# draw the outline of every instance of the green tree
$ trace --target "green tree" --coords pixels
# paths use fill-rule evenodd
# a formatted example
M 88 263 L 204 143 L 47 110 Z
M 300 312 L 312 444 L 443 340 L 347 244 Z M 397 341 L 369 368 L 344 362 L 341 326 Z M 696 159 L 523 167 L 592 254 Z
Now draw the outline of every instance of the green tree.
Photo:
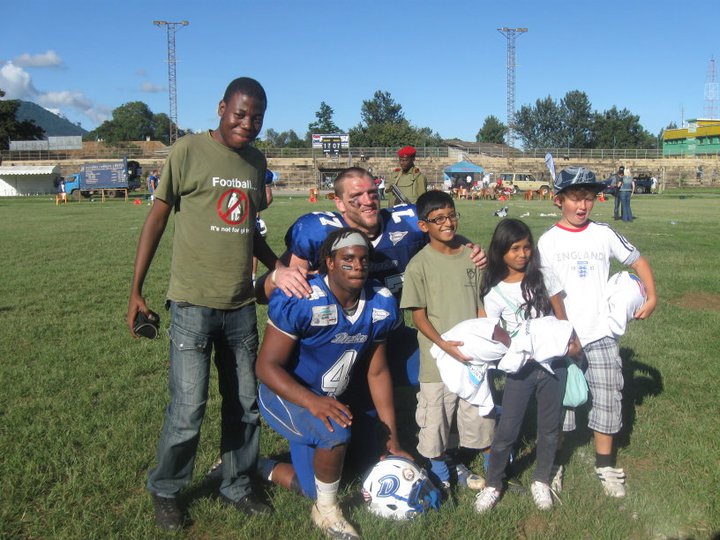
M 116 144 L 126 141 L 134 141 L 143 140 L 148 136 L 152 136 L 156 133 L 153 123 L 153 114 L 145 103 L 137 101 L 127 103 L 113 110 L 112 115 L 112 119 L 104 122 L 97 128 L 88 134 L 87 138 L 103 139 L 107 144 Z
M 294 130 L 279 132 L 271 128 L 266 130 L 264 140 L 257 146 L 260 148 L 299 148 L 308 147 L 308 142 L 300 138 Z
M 16 113 L 20 105 L 19 100 L 0 100 L 0 149 L 8 150 L 10 140 L 39 140 L 43 139 L 45 134 L 43 129 L 32 121 L 26 120 L 19 123 L 16 118 Z M 0 98 L 5 97 L 5 92 L 0 88 Z
M 402 111 L 402 106 L 393 99 L 389 92 L 384 92 L 377 90 L 371 100 L 364 100 L 361 109 L 361 116 L 362 120 L 366 125 L 379 124 L 399 124 L 405 120 L 404 114 Z
M 563 115 L 562 122 L 561 139 L 565 141 L 565 145 L 572 148 L 589 148 L 591 144 L 593 121 L 593 116 L 589 99 L 587 94 L 578 90 L 574 90 L 566 93 L 565 97 L 560 101 L 560 107 Z
M 432 132 L 431 128 L 414 128 L 405 117 L 401 105 L 394 100 L 389 93 L 377 90 L 372 99 L 363 101 L 361 112 L 362 122 L 349 130 L 350 142 L 353 147 L 392 147 L 410 145 L 418 147 L 427 146 L 438 146 L 443 142 L 439 134 Z
M 561 147 L 565 145 L 562 139 L 562 129 L 563 116 L 560 106 L 549 96 L 543 99 L 538 99 L 534 106 L 523 105 L 515 116 L 515 131 L 520 138 L 525 148 Z
M 525 148 L 561 148 L 565 147 L 580 148 L 655 148 L 659 139 L 646 131 L 639 122 L 639 116 L 633 115 L 626 109 L 619 110 L 614 106 L 609 110 L 602 112 L 591 112 L 591 104 L 586 94 L 578 90 L 568 92 L 558 103 L 549 96 L 543 99 L 538 99 L 534 106 L 523 105 L 516 115 L 515 129 Z
M 502 144 L 506 141 L 504 139 L 507 132 L 507 128 L 495 115 L 489 115 L 485 120 L 481 128 L 476 135 L 476 141 L 481 142 Z
M 145 140 L 148 136 L 153 140 L 157 140 L 169 145 L 169 129 L 171 121 L 168 115 L 164 113 L 154 114 L 145 103 L 136 101 L 124 104 L 112 111 L 112 119 L 104 122 L 98 127 L 85 135 L 84 140 L 92 140 L 103 139 L 107 144 L 114 145 L 124 142 Z M 178 137 L 182 137 L 190 131 L 177 128 Z
M 169 144 L 169 136 L 171 122 L 169 116 L 164 113 L 153 114 L 152 125 L 152 132 L 151 136 L 153 140 L 157 140 Z M 179 129 L 178 131 L 178 137 L 182 136 Z
M 634 115 L 626 109 L 618 110 L 616 106 L 601 113 L 596 112 L 594 116 L 592 142 L 594 148 L 657 148 L 657 139 L 643 128 L 639 120 L 639 116 Z
M 306 138 L 310 142 L 313 134 L 327 134 L 340 133 L 341 129 L 336 125 L 333 119 L 334 111 L 326 102 L 322 101 L 319 109 L 315 114 L 316 120 L 308 125 Z

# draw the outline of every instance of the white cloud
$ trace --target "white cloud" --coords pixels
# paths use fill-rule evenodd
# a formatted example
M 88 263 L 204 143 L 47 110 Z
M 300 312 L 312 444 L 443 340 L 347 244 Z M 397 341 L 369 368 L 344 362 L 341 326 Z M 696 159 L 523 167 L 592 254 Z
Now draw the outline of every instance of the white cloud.
M 71 108 L 85 116 L 93 122 L 98 124 L 111 118 L 111 112 L 110 108 L 93 104 L 82 92 L 62 91 L 57 92 L 50 92 L 39 95 L 37 99 L 38 103 L 44 107 L 49 108 Z
M 21 68 L 10 62 L 6 62 L 0 69 L 0 87 L 6 92 L 5 99 L 11 99 L 32 100 L 36 98 L 38 94 L 32 83 L 30 74 Z
M 84 93 L 76 91 L 59 91 L 41 92 L 34 87 L 30 74 L 21 67 L 16 65 L 12 62 L 6 62 L 0 69 L 0 87 L 6 92 L 5 99 L 17 99 L 35 102 L 51 111 L 60 110 L 65 117 L 67 109 L 71 109 L 86 117 L 94 124 L 99 124 L 106 120 L 110 119 L 112 110 L 108 107 L 94 104 Z
M 160 93 L 166 91 L 165 87 L 148 82 L 144 82 L 141 86 L 141 91 L 147 93 Z
M 53 50 L 49 50 L 42 54 L 37 54 L 33 55 L 26 53 L 21 55 L 15 59 L 13 63 L 18 66 L 25 67 L 57 67 L 63 64 L 62 60 Z

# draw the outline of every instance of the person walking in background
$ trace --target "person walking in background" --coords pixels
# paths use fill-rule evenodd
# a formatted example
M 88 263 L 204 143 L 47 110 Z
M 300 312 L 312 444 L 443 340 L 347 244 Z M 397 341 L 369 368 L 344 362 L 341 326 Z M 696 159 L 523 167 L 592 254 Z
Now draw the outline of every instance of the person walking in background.
M 67 199 L 66 185 L 64 177 L 57 177 L 55 181 L 56 192 L 55 203 L 57 205 L 61 203 L 66 205 Z
M 631 208 L 630 203 L 631 198 L 635 191 L 636 186 L 635 181 L 630 174 L 621 176 L 621 180 L 618 184 L 618 192 L 621 208 L 621 215 L 622 221 L 631 221 L 634 219 Z
M 610 180 L 611 184 L 614 188 L 613 197 L 614 195 L 614 208 L 613 215 L 615 221 L 621 219 L 621 207 L 620 188 L 622 185 L 624 179 L 625 171 L 624 166 L 619 166 L 617 173 L 612 176 Z
M 258 340 L 254 293 L 251 275 L 252 255 L 256 255 L 269 268 L 275 267 L 277 259 L 255 227 L 255 215 L 267 206 L 265 186 L 266 158 L 250 144 L 261 131 L 267 104 L 266 92 L 256 80 L 243 77 L 230 82 L 218 107 L 219 127 L 204 133 L 187 135 L 173 145 L 139 239 L 126 321 L 134 338 L 134 323 L 139 312 L 152 317 L 142 293 L 143 283 L 171 213 L 175 209 L 173 251 L 167 302 L 171 313 L 169 386 L 170 399 L 157 448 L 156 465 L 148 472 L 147 487 L 152 496 L 157 526 L 166 529 L 180 529 L 184 523 L 184 513 L 178 502 L 179 493 L 191 482 L 202 422 L 207 404 L 211 357 L 213 349 L 222 401 L 220 446 L 223 459 L 220 501 L 247 515 L 266 514 L 271 509 L 253 496 L 251 481 L 258 460 L 260 419 L 254 369 Z
M 382 201 L 386 199 L 385 194 L 385 190 L 386 184 L 385 177 L 381 175 L 382 176 L 378 176 L 379 180 L 378 185 L 377 183 L 379 197 L 381 201 Z
M 391 193 L 394 185 L 411 203 L 415 203 L 419 196 L 427 191 L 427 178 L 414 163 L 416 153 L 416 149 L 411 146 L 406 146 L 397 151 L 400 167 L 394 169 L 394 173 L 386 182 L 385 193 Z M 393 195 L 390 199 L 392 207 L 402 202 L 398 197 Z
M 158 187 L 159 177 L 158 169 L 154 169 L 148 177 L 147 180 L 147 186 L 150 198 L 150 204 L 153 204 L 154 200 L 154 194 Z

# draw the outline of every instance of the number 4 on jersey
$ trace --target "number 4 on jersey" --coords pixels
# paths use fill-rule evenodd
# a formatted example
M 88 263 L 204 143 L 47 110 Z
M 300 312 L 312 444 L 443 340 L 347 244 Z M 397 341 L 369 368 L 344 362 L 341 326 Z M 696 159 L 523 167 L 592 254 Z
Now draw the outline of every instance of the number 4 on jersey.
M 325 373 L 322 378 L 322 389 L 327 395 L 334 396 L 341 395 L 345 390 L 349 383 L 351 370 L 354 364 L 358 352 L 354 350 L 346 350 L 340 357 Z

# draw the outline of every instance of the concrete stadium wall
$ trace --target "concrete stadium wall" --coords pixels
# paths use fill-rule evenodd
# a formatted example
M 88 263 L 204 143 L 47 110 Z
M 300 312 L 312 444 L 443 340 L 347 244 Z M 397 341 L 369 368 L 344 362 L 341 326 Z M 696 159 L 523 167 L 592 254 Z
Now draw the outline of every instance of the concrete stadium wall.
M 600 179 L 605 179 L 622 165 L 634 175 L 644 171 L 654 175 L 666 188 L 689 187 L 720 187 L 720 160 L 715 156 L 707 158 L 695 157 L 648 159 L 628 159 L 620 160 L 606 159 L 586 160 L 582 161 L 558 158 L 555 163 L 558 170 L 565 167 L 582 165 L 591 168 Z M 268 167 L 280 175 L 279 188 L 291 188 L 304 189 L 317 185 L 321 177 L 321 171 L 336 171 L 349 166 L 358 166 L 371 169 L 375 175 L 389 177 L 398 165 L 396 158 L 368 158 L 364 160 L 342 156 L 338 160 L 320 158 L 269 158 Z M 505 172 L 530 172 L 538 178 L 550 178 L 542 158 L 493 157 L 480 155 L 469 156 L 471 161 L 483 167 L 488 172 L 497 174 Z M 418 158 L 415 163 L 425 174 L 431 184 L 443 184 L 443 169 L 460 160 L 455 156 L 450 157 Z M 62 176 L 79 171 L 81 165 L 90 160 L 66 160 L 59 162 L 55 161 L 17 162 L 16 165 L 58 165 Z M 161 169 L 165 159 L 157 157 L 149 159 L 138 159 L 143 168 L 144 174 L 155 168 Z M 14 163 L 9 161 L 2 164 L 10 166 Z

